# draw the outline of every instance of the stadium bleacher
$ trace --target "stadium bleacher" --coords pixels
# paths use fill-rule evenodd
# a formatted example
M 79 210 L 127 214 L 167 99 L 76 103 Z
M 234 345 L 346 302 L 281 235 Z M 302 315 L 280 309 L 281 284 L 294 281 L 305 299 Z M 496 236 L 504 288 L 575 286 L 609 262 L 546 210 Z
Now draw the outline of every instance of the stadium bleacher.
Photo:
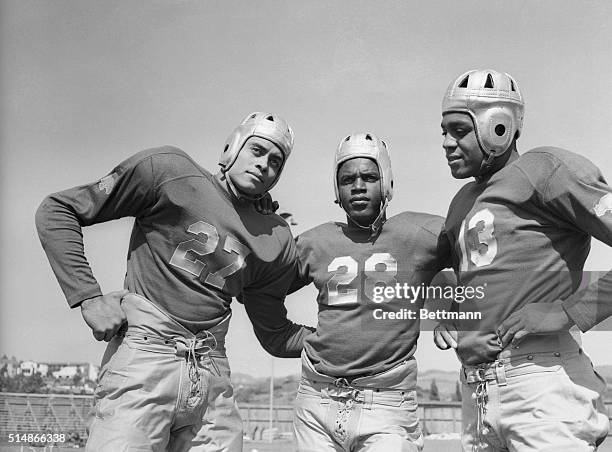
M 82 437 L 86 436 L 85 421 L 92 403 L 92 398 L 88 396 L 45 394 L 28 394 L 0 393 L 0 437 L 6 438 L 9 433 L 63 433 L 67 435 Z

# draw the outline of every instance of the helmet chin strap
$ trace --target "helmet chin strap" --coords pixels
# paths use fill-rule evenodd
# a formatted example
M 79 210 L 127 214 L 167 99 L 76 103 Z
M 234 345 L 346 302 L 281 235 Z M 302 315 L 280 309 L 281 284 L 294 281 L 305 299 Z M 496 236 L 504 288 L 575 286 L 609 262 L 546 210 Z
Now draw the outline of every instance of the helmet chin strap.
M 488 153 L 482 151 L 484 158 L 481 164 L 480 169 L 478 174 L 475 178 L 477 182 L 482 182 L 489 174 L 497 157 L 494 152 Z
M 360 229 L 370 231 L 370 237 L 375 236 L 379 232 L 383 225 L 386 220 L 385 215 L 386 209 L 389 203 L 388 199 L 385 196 L 385 200 L 381 204 L 380 212 L 376 218 L 372 223 L 367 226 L 362 225 L 355 219 L 343 208 L 343 209 L 352 223 Z
M 228 190 L 231 195 L 238 200 L 256 201 L 264 197 L 266 193 L 266 191 L 260 195 L 255 196 L 251 196 L 239 190 L 231 180 L 230 176 L 227 173 L 227 169 L 221 171 L 225 179 Z

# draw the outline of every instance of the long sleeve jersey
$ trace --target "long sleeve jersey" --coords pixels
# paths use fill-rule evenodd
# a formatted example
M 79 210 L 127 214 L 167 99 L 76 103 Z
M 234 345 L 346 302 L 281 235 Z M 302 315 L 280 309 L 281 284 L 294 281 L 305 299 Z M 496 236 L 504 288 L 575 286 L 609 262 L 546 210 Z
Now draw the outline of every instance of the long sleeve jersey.
M 584 290 L 578 291 L 592 236 L 612 247 L 612 191 L 597 168 L 584 157 L 558 148 L 542 147 L 525 153 L 484 181 L 468 183 L 460 190 L 451 203 L 445 226 L 452 248 L 459 285 L 484 287 L 485 298 L 457 305 L 459 311 L 477 310 L 482 314 L 482 320 L 459 324 L 458 356 L 465 365 L 472 365 L 495 360 L 500 348 L 496 333 L 497 326 L 512 313 L 529 303 L 548 303 L 562 298 L 567 313 L 584 332 L 612 313 L 612 271 Z
M 437 272 L 450 265 L 450 251 L 443 231 L 443 219 L 437 216 L 406 211 L 387 220 L 379 235 L 371 239 L 369 231 L 348 227 L 343 223 L 326 223 L 301 234 L 296 239 L 299 257 L 299 274 L 291 288 L 291 292 L 313 282 L 318 291 L 318 323 L 316 332 L 306 338 L 304 346 L 307 355 L 318 372 L 335 377 L 354 378 L 373 375 L 391 369 L 414 354 L 419 333 L 419 318 L 389 318 L 389 314 L 401 313 L 405 309 L 416 313 L 423 304 L 423 298 L 415 299 L 392 295 L 384 296 L 384 289 L 408 286 L 421 287 L 429 283 Z
M 161 308 L 177 321 L 193 332 L 213 327 L 229 313 L 231 299 L 240 293 L 258 338 L 269 352 L 278 356 L 300 356 L 303 338 L 309 331 L 287 320 L 283 299 L 295 273 L 296 259 L 295 245 L 288 226 L 283 219 L 275 215 L 262 215 L 256 212 L 251 203 L 235 200 L 211 174 L 196 164 L 185 152 L 173 147 L 167 146 L 142 151 L 127 159 L 98 181 L 50 195 L 43 202 L 36 213 L 36 224 L 41 242 L 70 307 L 78 306 L 83 300 L 101 295 L 101 290 L 86 259 L 83 248 L 82 227 L 124 217 L 135 217 L 128 253 L 125 288 L 146 298 Z

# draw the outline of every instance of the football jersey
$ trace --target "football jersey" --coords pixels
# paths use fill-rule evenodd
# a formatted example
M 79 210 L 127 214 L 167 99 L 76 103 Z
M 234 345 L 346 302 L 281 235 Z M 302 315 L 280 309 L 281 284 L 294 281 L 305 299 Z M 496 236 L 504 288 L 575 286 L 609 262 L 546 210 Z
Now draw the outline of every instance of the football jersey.
M 296 240 L 299 258 L 299 274 L 290 291 L 294 291 L 313 282 L 318 291 L 318 325 L 316 331 L 304 341 L 305 352 L 317 371 L 328 376 L 353 378 L 381 373 L 410 358 L 414 353 L 419 332 L 419 319 L 396 319 L 382 318 L 387 313 L 398 313 L 405 309 L 418 313 L 418 308 L 422 306 L 423 299 L 412 299 L 402 296 L 381 297 L 376 287 L 394 287 L 405 284 L 416 287 L 429 283 L 436 273 L 450 264 L 450 251 L 443 231 L 443 218 L 422 213 L 406 212 L 386 220 L 378 236 L 371 238 L 368 231 L 333 222 L 323 224 L 299 235 Z
M 593 325 L 580 320 L 579 312 L 594 322 L 595 310 L 600 321 L 606 314 L 601 308 L 602 300 L 608 299 L 606 310 L 609 314 L 612 296 L 611 273 L 605 276 L 591 288 L 589 297 L 584 297 L 585 291 L 570 297 L 579 287 L 592 236 L 612 246 L 612 192 L 597 168 L 585 158 L 561 149 L 542 146 L 524 154 L 482 182 L 470 182 L 460 190 L 451 203 L 445 226 L 453 252 L 453 265 L 457 272 L 459 285 L 481 287 L 485 297 L 457 304 L 456 308 L 462 312 L 476 311 L 481 313 L 481 320 L 459 321 L 456 325 L 459 331 L 457 354 L 464 364 L 471 365 L 493 361 L 501 350 L 496 333 L 497 326 L 512 313 L 527 304 L 535 302 L 548 303 L 562 298 L 573 306 L 574 314 L 566 307 L 568 313 L 584 331 Z M 593 299 L 593 289 L 598 293 L 599 306 Z
M 276 334 L 288 338 L 295 334 L 293 355 L 300 355 L 302 331 L 286 319 L 283 299 L 295 273 L 296 260 L 295 245 L 287 223 L 277 215 L 262 215 L 256 212 L 251 203 L 234 199 L 214 176 L 196 164 L 185 152 L 173 147 L 167 146 L 140 152 L 120 164 L 108 175 L 99 181 L 50 195 L 41 205 L 37 214 L 37 225 L 42 244 L 70 306 L 75 306 L 85 299 L 101 295 L 100 288 L 94 277 L 83 252 L 81 227 L 129 216 L 135 217 L 128 253 L 125 288 L 146 298 L 163 309 L 174 319 L 194 332 L 214 326 L 229 313 L 231 299 L 240 294 L 259 336 Z

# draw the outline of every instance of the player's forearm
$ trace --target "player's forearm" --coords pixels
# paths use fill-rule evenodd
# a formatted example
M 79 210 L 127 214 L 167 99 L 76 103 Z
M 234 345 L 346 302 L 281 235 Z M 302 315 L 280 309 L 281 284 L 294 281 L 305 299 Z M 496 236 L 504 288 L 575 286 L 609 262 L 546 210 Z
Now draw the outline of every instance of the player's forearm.
M 303 342 L 306 337 L 314 331 L 314 328 L 296 324 L 287 320 L 287 324 L 284 327 L 272 330 L 267 328 L 259 328 L 255 327 L 255 332 L 258 339 L 264 349 L 273 356 L 281 358 L 299 358 L 303 348 Z
M 44 200 L 36 212 L 35 220 L 36 226 L 41 243 L 51 265 L 53 271 L 63 291 L 70 306 L 77 307 L 82 300 L 102 295 L 99 285 L 94 277 L 88 262 L 84 254 L 83 240 L 81 226 L 73 209 L 58 196 L 52 195 Z
M 567 299 L 563 301 L 563 308 L 570 319 L 579 327 L 581 331 L 585 332 L 612 315 L 612 270 L 596 281 L 588 285 L 585 289 L 575 293 Z

